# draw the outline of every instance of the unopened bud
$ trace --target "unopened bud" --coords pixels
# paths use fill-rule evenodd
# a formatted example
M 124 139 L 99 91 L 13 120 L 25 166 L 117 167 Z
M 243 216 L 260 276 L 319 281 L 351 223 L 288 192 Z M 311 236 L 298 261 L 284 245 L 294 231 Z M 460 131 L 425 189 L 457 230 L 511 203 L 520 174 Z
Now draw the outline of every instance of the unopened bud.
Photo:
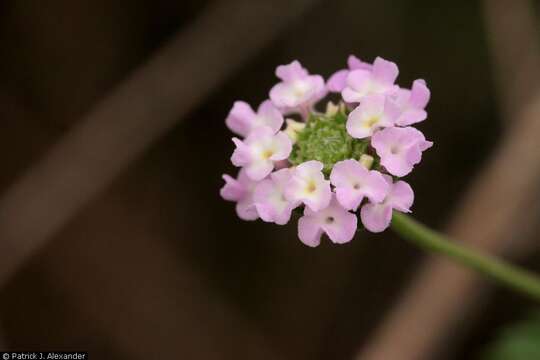
M 332 117 L 336 115 L 340 109 L 340 107 L 332 102 L 333 101 L 330 101 L 327 103 L 325 115 L 329 117 Z
M 298 137 L 298 133 L 302 131 L 305 127 L 305 123 L 296 121 L 292 119 L 286 119 L 286 121 L 287 125 L 285 130 L 284 131 L 289 137 L 294 144 L 296 142 Z
M 373 166 L 374 158 L 371 156 L 366 154 L 362 154 L 359 160 L 359 161 L 365 168 L 369 169 Z

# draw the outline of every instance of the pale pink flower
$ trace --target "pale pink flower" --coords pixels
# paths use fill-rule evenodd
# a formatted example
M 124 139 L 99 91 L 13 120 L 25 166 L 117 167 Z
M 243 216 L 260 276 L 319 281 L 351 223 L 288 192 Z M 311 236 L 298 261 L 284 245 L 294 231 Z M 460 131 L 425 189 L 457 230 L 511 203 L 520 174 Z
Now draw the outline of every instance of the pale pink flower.
M 222 175 L 225 181 L 225 185 L 220 189 L 220 195 L 226 200 L 236 202 L 236 211 L 239 217 L 244 220 L 255 220 L 259 217 L 253 199 L 253 193 L 257 182 L 252 180 L 248 177 L 242 168 L 239 172 L 237 180 L 226 174 Z
M 278 66 L 276 70 L 276 76 L 283 81 L 273 86 L 270 92 L 270 98 L 274 104 L 285 113 L 299 113 L 306 117 L 313 106 L 316 102 L 325 96 L 327 92 L 323 78 L 319 75 L 310 75 L 306 69 L 296 60 L 289 64 Z
M 274 106 L 270 100 L 267 100 L 261 103 L 256 114 L 248 103 L 241 101 L 236 101 L 230 111 L 228 116 L 225 121 L 230 130 L 243 137 L 247 137 L 254 129 L 266 126 L 270 127 L 275 133 L 282 127 L 284 120 L 283 116 L 279 110 Z
M 308 207 L 305 207 L 304 216 L 299 219 L 298 226 L 298 235 L 300 240 L 306 245 L 314 248 L 320 244 L 321 234 L 326 233 L 330 240 L 334 243 L 341 244 L 346 243 L 352 240 L 355 234 L 357 227 L 357 219 L 356 215 L 345 210 L 338 202 L 334 196 L 329 205 L 325 208 L 318 211 L 314 211 Z
M 252 179 L 258 181 L 266 177 L 274 168 L 275 162 L 287 159 L 292 149 L 292 143 L 288 136 L 280 131 L 276 135 L 270 127 L 263 127 L 253 130 L 249 136 L 243 141 L 237 138 L 232 139 L 236 146 L 236 148 L 231 158 L 232 163 L 236 166 L 245 167 L 247 175 Z
M 365 98 L 348 116 L 346 127 L 348 132 L 352 137 L 361 139 L 363 138 L 370 137 L 376 130 L 380 128 L 393 126 L 395 121 L 399 115 L 399 110 L 396 106 L 388 97 L 379 94 L 377 95 L 371 95 Z
M 341 92 L 346 86 L 346 80 L 349 73 L 354 70 L 361 69 L 370 71 L 372 69 L 372 65 L 368 63 L 362 61 L 354 55 L 349 55 L 347 63 L 349 69 L 343 69 L 339 70 L 332 75 L 328 80 L 326 85 L 328 90 L 331 92 Z
M 328 206 L 331 198 L 331 193 L 330 182 L 326 180 L 322 172 L 323 165 L 320 161 L 312 160 L 303 163 L 295 167 L 285 190 L 286 199 L 293 202 L 301 201 L 314 211 L 318 211 Z
M 396 105 L 400 108 L 401 114 L 395 123 L 400 126 L 406 126 L 420 122 L 427 118 L 427 113 L 425 109 L 430 98 L 430 92 L 424 80 L 418 79 L 413 82 L 412 90 L 404 89 L 399 89 L 396 95 L 395 100 Z
M 361 102 L 367 96 L 375 94 L 387 95 L 395 93 L 398 88 L 394 83 L 398 75 L 399 71 L 397 65 L 390 61 L 377 57 L 374 62 L 371 70 L 361 69 L 350 71 L 346 79 L 346 86 L 341 93 L 344 100 L 349 103 L 356 103 Z
M 337 200 L 345 209 L 356 211 L 364 198 L 368 198 L 373 203 L 377 203 L 382 202 L 388 191 L 389 186 L 381 173 L 375 170 L 368 170 L 356 160 L 350 159 L 336 163 L 333 168 L 330 177 L 330 182 L 334 185 Z
M 421 161 L 423 151 L 431 147 L 433 143 L 426 140 L 423 134 L 417 129 L 410 127 L 401 128 L 394 127 L 390 128 L 386 128 L 376 132 L 371 139 L 371 144 L 375 149 L 378 155 L 381 159 L 381 163 L 390 174 L 401 177 L 406 175 L 412 171 L 413 167 Z
M 285 189 L 291 177 L 292 170 L 285 168 L 272 173 L 269 178 L 262 180 L 256 187 L 254 194 L 254 200 L 257 211 L 261 219 L 267 222 L 273 222 L 279 225 L 285 225 L 289 220 L 293 209 L 300 205 L 299 201 L 293 202 L 285 198 Z
M 369 203 L 363 206 L 360 213 L 362 222 L 365 228 L 372 232 L 382 232 L 390 225 L 393 210 L 395 210 L 406 213 L 410 212 L 410 207 L 412 206 L 414 199 L 414 194 L 412 188 L 405 182 L 400 180 L 394 183 L 393 184 L 391 176 L 385 175 L 385 179 L 389 185 L 389 190 L 384 200 L 380 203 Z

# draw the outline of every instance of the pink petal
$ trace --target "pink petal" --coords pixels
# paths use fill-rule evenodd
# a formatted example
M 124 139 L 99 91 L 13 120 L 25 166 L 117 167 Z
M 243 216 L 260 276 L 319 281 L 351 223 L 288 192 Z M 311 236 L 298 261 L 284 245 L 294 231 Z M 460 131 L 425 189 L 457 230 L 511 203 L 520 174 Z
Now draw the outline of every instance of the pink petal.
M 284 189 L 291 175 L 291 171 L 288 169 L 282 169 L 271 174 L 270 179 L 266 179 L 262 181 L 256 186 L 253 197 L 259 215 L 265 222 L 274 222 L 279 225 L 284 225 L 289 221 L 292 210 L 300 204 L 287 201 L 284 197 Z
M 323 209 L 327 207 L 330 202 L 332 195 L 330 184 L 329 180 L 323 180 L 318 184 L 316 192 L 314 197 L 304 199 L 304 203 L 310 208 L 314 211 L 318 211 Z
M 328 206 L 331 196 L 330 182 L 324 178 L 324 175 L 322 174 L 323 164 L 318 161 L 312 160 L 301 164 L 296 167 L 285 189 L 285 195 L 287 199 L 294 202 L 301 201 L 314 211 L 318 211 Z M 306 193 L 306 187 L 308 187 L 311 182 L 315 187 L 310 193 Z
M 414 193 L 412 189 L 409 184 L 403 181 L 397 181 L 393 186 L 388 198 L 387 202 L 395 209 L 402 212 L 410 212 L 410 208 L 414 201 Z
M 372 69 L 372 65 L 368 63 L 362 61 L 354 55 L 350 55 L 348 58 L 347 63 L 350 70 L 352 70 L 361 69 L 370 71 Z
M 433 142 L 429 141 L 421 141 L 418 145 L 421 151 L 424 151 L 432 147 L 433 146 Z
M 364 198 L 364 194 L 361 193 L 351 188 L 345 187 L 335 189 L 335 191 L 337 200 L 345 209 L 350 210 L 356 211 L 356 210 Z
M 372 72 L 374 80 L 375 78 L 379 82 L 386 85 L 393 85 L 399 73 L 398 67 L 395 63 L 386 60 L 380 57 L 377 57 L 374 62 Z
M 266 179 L 260 182 L 256 187 L 253 196 L 254 201 L 259 215 L 263 221 L 270 222 L 274 222 L 274 209 L 268 204 L 268 200 L 275 190 L 275 187 L 272 180 Z
M 363 167 L 360 163 L 355 160 L 344 160 L 335 164 L 329 179 L 335 187 L 336 198 L 341 206 L 348 210 L 356 210 L 364 198 L 368 197 L 370 201 L 378 203 L 383 201 L 389 190 L 389 186 L 382 174 L 376 170 L 369 171 Z
M 270 100 L 266 100 L 260 105 L 258 109 L 257 116 L 264 118 L 264 125 L 268 126 L 272 129 L 274 133 L 278 131 L 282 127 L 284 120 L 283 116 L 280 111 L 276 108 Z
M 346 210 L 356 210 L 363 199 L 365 195 L 364 191 L 355 189 L 359 185 L 364 183 L 369 172 L 359 163 L 355 160 L 350 159 L 336 163 L 333 168 L 330 177 L 331 183 L 336 187 L 335 191 L 337 200 Z
M 223 199 L 230 201 L 237 201 L 242 198 L 245 194 L 245 190 L 241 183 L 227 174 L 225 174 L 222 176 L 225 181 L 225 185 L 221 188 L 220 193 Z
M 301 241 L 306 245 L 312 247 L 317 247 L 320 243 L 320 239 L 322 234 L 322 230 L 317 222 L 313 217 L 304 216 L 299 219 L 298 224 L 298 236 Z
M 415 146 L 411 146 L 405 153 L 405 158 L 408 163 L 412 165 L 416 165 L 416 164 L 420 163 L 422 155 L 422 151 L 421 151 L 419 146 L 417 145 Z
M 249 164 L 244 167 L 246 173 L 251 179 L 255 181 L 259 181 L 263 179 L 271 173 L 274 167 L 272 161 L 260 161 L 254 162 Z
M 321 162 L 316 160 L 311 160 L 306 162 L 302 163 L 295 168 L 295 171 L 302 176 L 311 176 L 312 174 L 316 174 L 320 173 L 323 169 L 325 165 Z
M 322 226 L 325 231 L 332 242 L 339 244 L 347 243 L 353 239 L 356 232 L 357 226 L 357 216 L 343 209 L 336 209 L 333 214 L 333 218 L 334 220 L 331 224 L 325 223 Z
M 346 127 L 348 134 L 354 138 L 361 139 L 366 138 L 372 135 L 373 129 L 364 127 L 362 123 L 363 115 L 362 110 L 358 107 L 352 111 L 349 115 L 346 123 Z
M 375 94 L 373 95 L 369 95 L 365 97 L 359 107 L 364 114 L 371 115 L 379 115 L 383 113 L 385 108 L 386 100 L 386 96 L 379 94 Z
M 272 155 L 270 159 L 274 161 L 284 160 L 288 158 L 292 150 L 292 143 L 290 138 L 283 132 L 279 132 L 274 136 L 274 140 L 277 146 L 277 151 Z
M 225 121 L 229 129 L 235 133 L 241 136 L 246 137 L 251 129 L 251 123 L 253 122 L 256 115 L 250 105 L 243 101 L 236 101 L 230 111 L 228 116 Z
M 381 158 L 381 163 L 385 168 L 388 172 L 395 176 L 402 177 L 410 173 L 413 169 L 413 165 L 406 156 L 402 155 L 396 155 L 388 154 Z
M 425 110 L 421 109 L 412 109 L 412 108 L 404 111 L 401 115 L 396 122 L 398 125 L 402 126 L 406 126 L 410 125 L 424 121 L 427 117 L 427 113 Z
M 346 80 L 347 86 L 357 91 L 365 88 L 368 84 L 371 78 L 371 74 L 368 70 L 359 69 L 355 70 L 349 72 Z
M 346 79 L 349 72 L 349 70 L 347 69 L 343 69 L 334 73 L 328 80 L 326 85 L 328 90 L 331 92 L 340 92 L 345 88 L 346 84 Z
M 413 83 L 411 91 L 411 95 L 409 101 L 410 105 L 415 108 L 420 109 L 424 109 L 427 105 L 429 101 L 431 93 L 427 86 L 425 81 L 421 79 L 416 79 Z
M 367 198 L 373 203 L 379 203 L 383 201 L 386 195 L 390 189 L 390 186 L 381 173 L 375 170 L 371 170 L 366 180 L 365 190 L 364 191 Z
M 243 220 L 248 221 L 252 221 L 257 219 L 258 218 L 258 214 L 255 206 L 251 198 L 247 198 L 243 200 L 238 202 L 236 206 L 236 211 L 238 216 Z
M 241 140 L 237 138 L 233 138 L 232 140 L 236 146 L 236 148 L 233 153 L 231 157 L 231 162 L 232 160 L 233 165 L 238 166 L 238 167 L 243 166 L 249 163 L 251 159 L 251 153 L 249 147 L 244 144 Z
M 390 126 L 395 124 L 396 120 L 400 117 L 401 113 L 401 109 L 399 107 L 396 103 L 392 101 L 390 96 L 386 96 L 385 98 L 384 107 L 384 119 L 389 123 L 385 126 Z
M 302 78 L 308 75 L 307 69 L 304 69 L 298 60 L 295 60 L 290 63 L 285 65 L 279 65 L 276 69 L 276 76 L 282 80 L 286 82 L 291 81 Z
M 390 224 L 392 216 L 392 208 L 390 205 L 382 204 L 378 204 L 368 203 L 361 208 L 360 216 L 363 224 L 366 229 L 372 232 L 378 233 L 384 231 Z
M 371 78 L 371 74 L 368 70 L 357 69 L 349 72 L 346 81 L 347 85 L 342 92 L 343 99 L 347 102 L 359 102 L 364 94 L 367 90 Z
M 350 103 L 356 103 L 360 102 L 361 98 L 357 91 L 354 90 L 349 87 L 345 87 L 341 92 L 342 97 L 345 102 Z
M 363 167 L 358 161 L 351 159 L 340 161 L 333 166 L 332 171 L 330 175 L 330 181 L 334 186 L 339 187 L 353 186 L 357 179 L 368 175 L 368 170 Z

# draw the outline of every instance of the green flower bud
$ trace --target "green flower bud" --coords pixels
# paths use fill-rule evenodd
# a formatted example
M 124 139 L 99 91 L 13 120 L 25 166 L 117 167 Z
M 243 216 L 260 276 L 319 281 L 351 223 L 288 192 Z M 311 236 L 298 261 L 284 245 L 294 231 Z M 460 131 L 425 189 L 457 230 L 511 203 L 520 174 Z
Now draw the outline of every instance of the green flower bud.
M 368 145 L 368 141 L 355 139 L 348 134 L 346 128 L 347 114 L 342 110 L 340 111 L 330 111 L 326 114 L 311 114 L 305 128 L 295 134 L 297 138 L 289 160 L 293 165 L 297 165 L 306 161 L 313 160 L 318 160 L 324 164 L 324 173 L 328 175 L 336 162 L 347 159 L 358 159 L 366 152 Z

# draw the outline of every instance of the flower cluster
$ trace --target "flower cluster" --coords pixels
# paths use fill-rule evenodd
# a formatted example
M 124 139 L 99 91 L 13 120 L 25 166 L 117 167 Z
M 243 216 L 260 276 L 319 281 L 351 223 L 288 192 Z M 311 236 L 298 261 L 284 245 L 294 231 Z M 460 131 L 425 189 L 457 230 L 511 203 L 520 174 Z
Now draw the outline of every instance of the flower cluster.
M 418 129 L 410 126 L 426 119 L 427 114 L 425 109 L 430 97 L 430 92 L 424 80 L 415 80 L 409 90 L 394 84 L 398 75 L 397 64 L 378 57 L 370 64 L 350 55 L 347 68 L 336 72 L 326 81 L 319 75 L 312 75 L 297 61 L 276 67 L 276 75 L 280 81 L 270 89 L 269 100 L 264 101 L 256 111 L 248 104 L 242 101 L 235 102 L 226 120 L 227 127 L 238 136 L 232 139 L 236 147 L 231 158 L 233 165 L 240 168 L 237 178 L 223 175 L 225 182 L 220 194 L 224 199 L 236 202 L 237 215 L 244 220 L 258 219 L 282 225 L 288 223 L 295 209 L 304 208 L 298 223 L 298 236 L 303 243 L 313 247 L 318 245 L 324 232 L 333 243 L 346 243 L 353 239 L 358 226 L 358 213 L 364 227 L 371 232 L 381 232 L 389 226 L 393 211 L 410 212 L 414 197 L 411 187 L 399 178 L 408 175 L 421 160 L 422 152 L 433 146 Z M 339 93 L 342 99 L 338 105 L 328 101 L 325 114 L 315 110 L 315 105 L 331 93 Z

